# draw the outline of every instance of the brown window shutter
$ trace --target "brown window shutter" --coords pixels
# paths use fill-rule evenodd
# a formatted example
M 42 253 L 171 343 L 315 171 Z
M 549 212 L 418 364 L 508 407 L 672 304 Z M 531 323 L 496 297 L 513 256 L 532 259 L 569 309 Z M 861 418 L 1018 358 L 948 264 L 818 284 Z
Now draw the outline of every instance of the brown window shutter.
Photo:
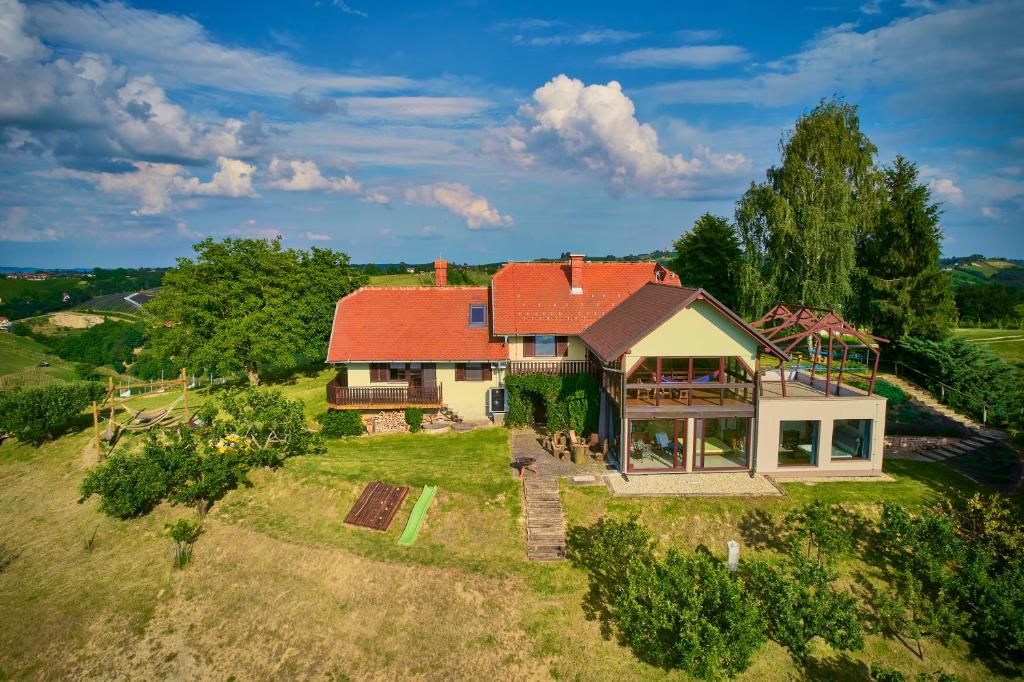
M 485 381 L 490 381 L 492 378 L 492 369 L 490 363 L 483 363 L 481 371 L 481 379 Z
M 568 354 L 568 336 L 556 336 L 555 355 L 558 357 L 566 357 Z
M 535 357 L 535 336 L 527 336 L 523 338 L 523 355 L 526 357 Z
M 387 380 L 387 365 L 382 363 L 371 363 L 370 368 L 370 382 L 383 382 Z
M 466 381 L 466 369 L 465 364 L 457 364 L 455 368 L 455 381 Z

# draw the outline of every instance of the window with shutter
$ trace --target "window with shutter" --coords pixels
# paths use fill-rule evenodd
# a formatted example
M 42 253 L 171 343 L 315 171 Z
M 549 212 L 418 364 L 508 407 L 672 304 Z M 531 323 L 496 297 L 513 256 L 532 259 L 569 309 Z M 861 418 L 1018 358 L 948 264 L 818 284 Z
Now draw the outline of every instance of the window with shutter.
M 490 363 L 484 363 L 481 368 L 481 380 L 488 381 L 492 380 L 492 369 Z
M 524 357 L 531 357 L 535 356 L 535 338 L 532 336 L 523 337 L 523 353 Z
M 534 356 L 541 357 L 554 357 L 556 354 L 556 337 L 553 335 L 539 335 L 534 337 Z
M 455 381 L 466 381 L 466 364 L 457 364 L 455 368 Z

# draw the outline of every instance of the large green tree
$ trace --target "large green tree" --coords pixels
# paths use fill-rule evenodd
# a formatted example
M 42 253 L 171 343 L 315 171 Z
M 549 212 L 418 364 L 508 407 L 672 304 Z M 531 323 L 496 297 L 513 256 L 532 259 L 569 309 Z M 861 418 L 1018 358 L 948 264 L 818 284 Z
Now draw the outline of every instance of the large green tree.
M 672 267 L 685 286 L 702 287 L 730 308 L 738 304 L 738 293 L 739 272 L 742 266 L 742 252 L 735 229 L 726 218 L 706 213 L 697 219 L 691 230 L 674 243 L 676 254 Z
M 939 227 L 940 206 L 932 202 L 930 188 L 920 181 L 916 165 L 898 155 L 894 163 L 883 171 L 884 191 L 877 220 L 863 235 L 858 250 L 858 290 L 863 299 L 855 317 L 872 327 L 874 333 L 893 340 L 908 335 L 938 340 L 946 335 L 958 315 L 948 276 L 940 267 L 942 233 Z
M 163 289 L 148 309 L 171 324 L 155 337 L 154 346 L 163 357 L 174 357 L 175 364 L 199 371 L 214 369 L 222 374 L 244 370 L 252 384 L 258 384 L 261 371 L 272 365 L 287 365 L 297 361 L 324 358 L 336 300 L 366 283 L 366 275 L 350 266 L 348 255 L 314 247 L 311 252 L 281 249 L 280 240 L 226 239 L 219 243 L 208 238 L 194 245 L 196 259 L 178 259 L 177 267 L 164 275 Z
M 874 164 L 875 147 L 861 131 L 856 106 L 835 99 L 822 101 L 813 111 L 797 119 L 795 130 L 780 141 L 781 165 L 768 169 L 766 182 L 752 185 L 737 203 L 736 224 L 747 257 L 740 277 L 741 309 L 748 315 L 760 314 L 771 304 L 781 301 L 841 309 L 851 297 L 850 276 L 856 265 L 855 247 L 859 233 L 873 221 L 877 206 L 878 174 Z

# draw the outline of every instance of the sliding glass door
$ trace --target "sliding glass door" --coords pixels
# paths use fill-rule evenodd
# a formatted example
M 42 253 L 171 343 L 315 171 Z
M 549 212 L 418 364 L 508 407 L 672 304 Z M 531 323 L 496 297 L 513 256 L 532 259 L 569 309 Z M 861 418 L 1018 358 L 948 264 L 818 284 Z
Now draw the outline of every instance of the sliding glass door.
M 627 444 L 627 472 L 638 473 L 677 470 L 685 470 L 687 447 L 686 449 L 687 419 L 629 419 L 629 440 Z
M 751 417 L 722 417 L 697 420 L 694 470 L 714 470 L 747 469 L 749 465 L 749 458 L 751 434 Z

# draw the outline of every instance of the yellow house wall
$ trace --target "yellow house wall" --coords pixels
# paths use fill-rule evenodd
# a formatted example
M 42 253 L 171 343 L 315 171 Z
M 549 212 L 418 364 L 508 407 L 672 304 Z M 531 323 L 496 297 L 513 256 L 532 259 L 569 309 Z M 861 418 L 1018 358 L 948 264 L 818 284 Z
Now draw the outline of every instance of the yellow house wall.
M 482 419 L 488 417 L 488 388 L 498 386 L 497 378 L 498 370 L 492 367 L 492 379 L 488 381 L 455 381 L 455 363 L 436 363 L 436 380 L 442 387 L 443 403 L 464 419 Z M 349 363 L 348 368 L 348 386 L 380 387 L 389 386 L 407 386 L 406 382 L 370 382 L 369 363 Z
M 630 368 L 642 357 L 677 357 L 686 356 L 701 357 L 736 356 L 741 358 L 753 368 L 758 353 L 759 343 L 731 320 L 705 301 L 697 301 L 675 315 L 634 345 L 626 355 L 625 367 Z
M 523 336 L 510 336 L 508 344 L 509 354 L 509 359 L 516 361 L 522 360 L 529 361 L 585 360 L 587 357 L 587 350 L 585 344 L 576 336 L 568 336 L 568 356 L 552 357 L 524 356 L 523 351 L 524 349 Z
M 796 398 L 792 397 L 760 399 L 755 436 L 757 457 L 756 466 L 758 472 L 767 473 L 844 475 L 881 473 L 884 447 L 886 399 L 878 396 L 864 397 Z M 780 421 L 819 420 L 818 449 L 819 466 L 778 466 L 778 456 Z M 845 419 L 868 419 L 872 421 L 870 460 L 831 460 L 831 447 L 834 421 Z

